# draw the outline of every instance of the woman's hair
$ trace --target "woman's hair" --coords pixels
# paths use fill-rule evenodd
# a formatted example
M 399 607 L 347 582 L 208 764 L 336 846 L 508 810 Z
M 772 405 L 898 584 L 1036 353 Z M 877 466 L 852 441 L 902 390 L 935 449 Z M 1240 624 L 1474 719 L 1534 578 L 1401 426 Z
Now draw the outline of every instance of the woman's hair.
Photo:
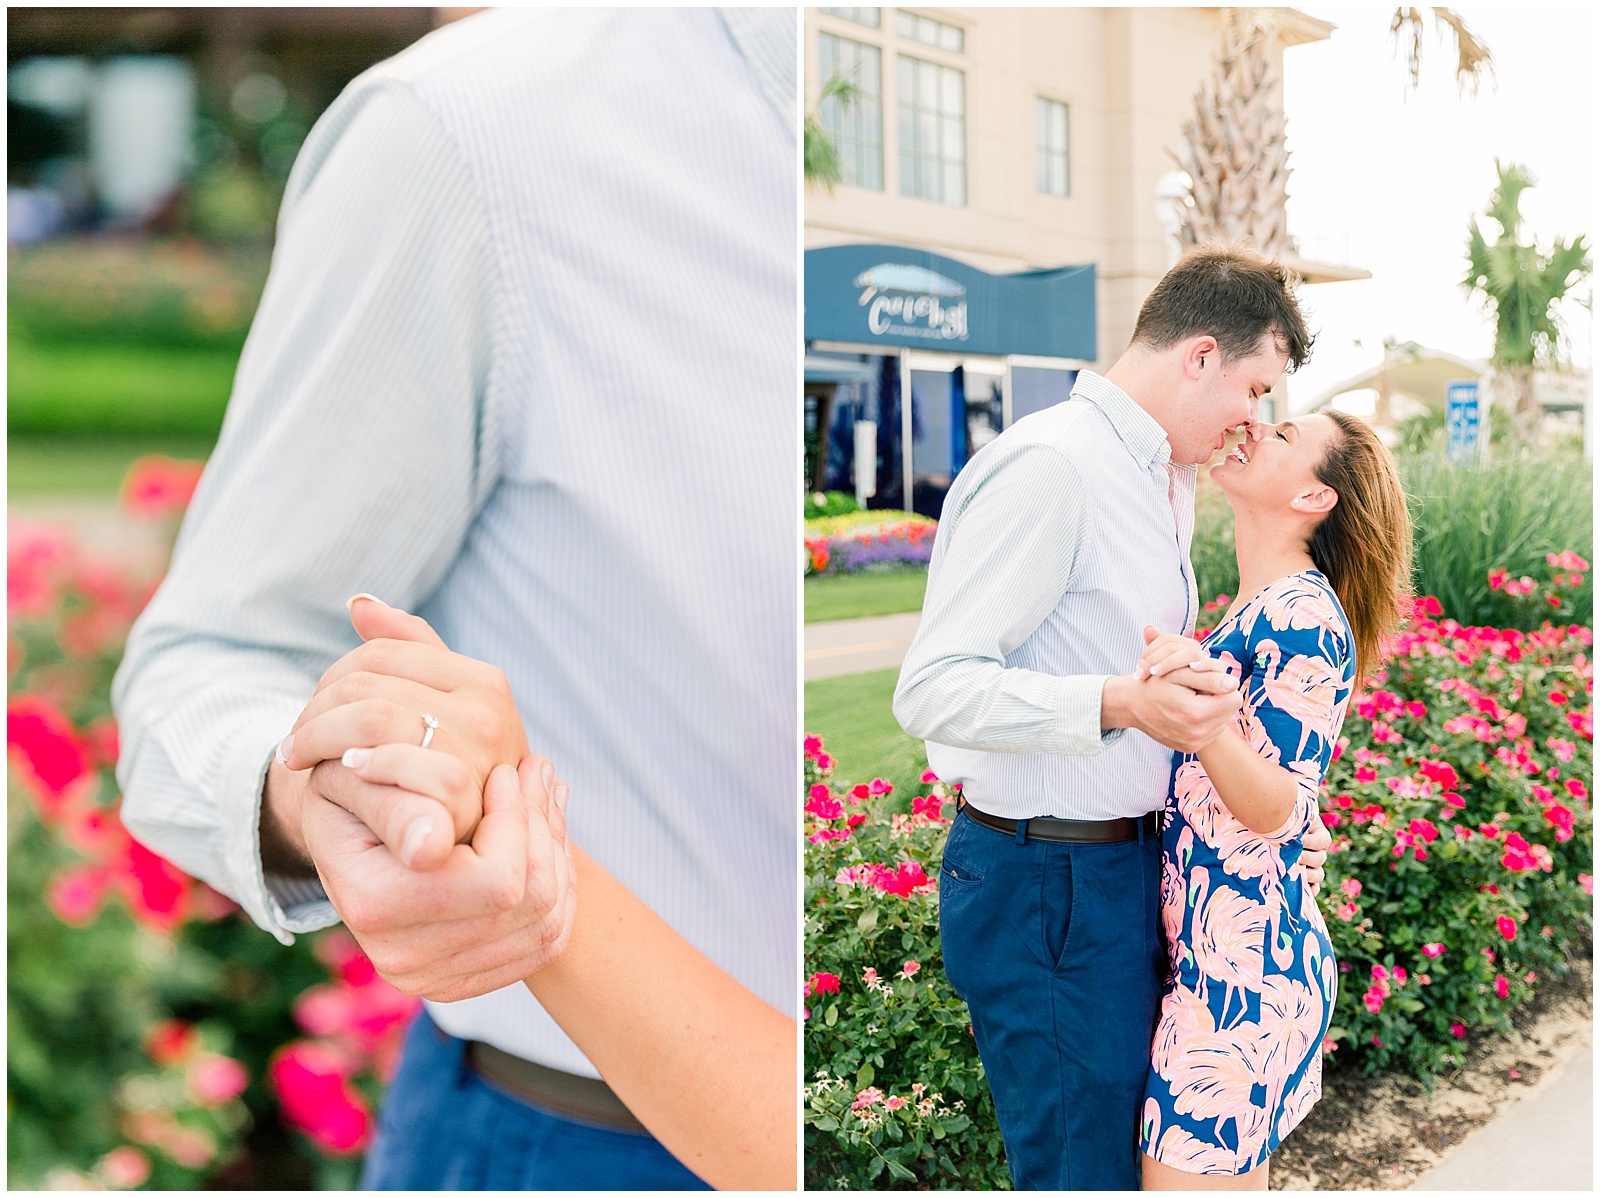
M 1325 412 L 1339 429 L 1314 473 L 1319 480 L 1338 494 L 1337 503 L 1311 533 L 1308 547 L 1315 566 L 1328 577 L 1350 621 L 1355 641 L 1356 686 L 1360 687 L 1381 662 L 1383 639 L 1399 627 L 1410 591 L 1412 536 L 1406 500 L 1393 457 L 1369 424 L 1344 412 L 1330 409 Z

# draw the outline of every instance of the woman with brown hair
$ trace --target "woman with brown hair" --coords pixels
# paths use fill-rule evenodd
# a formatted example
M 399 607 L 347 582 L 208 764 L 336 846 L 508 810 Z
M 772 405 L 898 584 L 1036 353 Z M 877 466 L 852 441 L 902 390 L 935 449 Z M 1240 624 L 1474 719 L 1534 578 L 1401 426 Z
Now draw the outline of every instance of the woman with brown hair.
M 1242 708 L 1237 722 L 1196 753 L 1178 755 L 1164 820 L 1162 905 L 1170 962 L 1145 1093 L 1140 1130 L 1144 1189 L 1266 1189 L 1268 1157 L 1320 1096 L 1322 1047 L 1334 1003 L 1337 967 L 1322 917 L 1297 868 L 1304 836 L 1319 819 L 1317 797 L 1352 690 L 1376 668 L 1408 587 L 1411 539 L 1405 499 L 1393 460 L 1368 424 L 1342 413 L 1331 412 L 1258 428 L 1210 471 L 1234 509 L 1240 593 L 1203 645 L 1171 634 L 1153 637 L 1137 671 L 1141 678 L 1182 669 L 1225 671 L 1239 680 Z

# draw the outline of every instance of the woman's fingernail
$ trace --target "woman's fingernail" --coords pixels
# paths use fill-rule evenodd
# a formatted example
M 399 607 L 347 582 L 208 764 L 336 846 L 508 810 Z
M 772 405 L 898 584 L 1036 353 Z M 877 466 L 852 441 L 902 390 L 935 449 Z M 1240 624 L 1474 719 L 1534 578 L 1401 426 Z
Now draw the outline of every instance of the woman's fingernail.
M 341 759 L 343 766 L 358 769 L 367 765 L 371 760 L 373 753 L 372 748 L 352 748 L 345 751 Z
M 419 817 L 411 822 L 403 837 L 400 856 L 403 863 L 409 868 L 422 848 L 432 830 L 433 822 L 431 818 Z
M 1156 665 L 1151 667 L 1150 666 L 1149 675 L 1154 676 L 1159 675 L 1161 671 L 1160 665 Z
M 553 797 L 560 811 L 565 815 L 567 807 L 567 803 L 570 792 L 569 787 L 563 783 L 554 787 Z
M 294 733 L 289 733 L 279 743 L 277 750 L 277 761 L 288 768 L 288 759 L 293 749 Z
M 353 605 L 359 600 L 366 600 L 377 603 L 381 606 L 389 606 L 375 596 L 368 593 L 358 593 L 346 600 L 347 610 L 353 610 Z
M 540 774 L 542 783 L 546 790 L 550 789 L 555 777 L 553 765 L 546 761 L 541 768 Z

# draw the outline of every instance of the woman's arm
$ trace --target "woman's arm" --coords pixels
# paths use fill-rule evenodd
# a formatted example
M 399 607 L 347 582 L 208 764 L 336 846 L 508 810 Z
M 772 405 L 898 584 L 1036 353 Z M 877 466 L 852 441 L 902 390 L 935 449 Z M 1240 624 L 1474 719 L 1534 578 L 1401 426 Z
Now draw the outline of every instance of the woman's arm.
M 529 844 L 552 846 L 576 868 L 576 903 L 564 908 L 571 932 L 561 953 L 524 980 L 532 993 L 593 1064 L 631 1112 L 683 1164 L 717 1189 L 794 1189 L 797 1184 L 796 1155 L 798 1116 L 797 1025 L 722 971 L 565 836 L 566 788 L 543 757 L 529 756 L 515 770 L 504 764 L 493 769 L 483 795 L 485 813 L 525 810 Z M 347 753 L 346 760 L 358 778 L 451 804 L 467 776 L 449 756 L 409 744 Z M 447 885 L 449 868 L 417 875 L 392 862 L 375 835 L 366 838 L 391 870 Z M 551 870 L 530 869 L 528 886 L 547 883 Z
M 797 1023 L 766 1004 L 707 959 L 591 858 L 573 846 L 580 895 L 570 942 L 561 957 L 525 980 L 531 992 L 584 1053 L 635 1116 L 687 1167 L 718 1189 L 793 1189 L 797 1184 Z M 517 775 L 532 811 L 541 809 L 541 781 L 529 758 Z M 511 770 L 501 767 L 490 785 L 511 785 Z
M 1300 787 L 1295 775 L 1261 756 L 1241 735 L 1236 725 L 1230 725 L 1198 753 L 1198 758 L 1218 796 L 1236 819 L 1251 831 L 1266 835 L 1280 831 L 1293 812 Z

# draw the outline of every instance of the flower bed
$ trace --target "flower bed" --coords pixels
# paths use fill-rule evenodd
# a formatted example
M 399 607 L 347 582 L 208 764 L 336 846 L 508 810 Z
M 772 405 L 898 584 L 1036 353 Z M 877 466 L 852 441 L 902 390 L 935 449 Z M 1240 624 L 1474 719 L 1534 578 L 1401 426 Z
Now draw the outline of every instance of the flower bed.
M 861 512 L 844 516 L 807 521 L 805 538 L 807 575 L 853 573 L 876 568 L 924 565 L 930 560 L 937 522 L 913 514 L 893 512 Z
M 372 1110 L 418 1002 L 384 984 L 345 932 L 335 929 L 284 947 L 241 917 L 232 903 L 132 839 L 119 821 L 116 782 L 117 731 L 110 712 L 109 687 L 128 629 L 155 586 L 84 554 L 58 529 L 12 523 L 8 551 L 8 752 L 11 787 L 8 890 L 8 1163 L 13 1187 L 258 1187 L 268 1174 L 284 1184 L 350 1186 L 372 1128 Z M 174 528 L 199 476 L 195 465 L 147 460 L 131 470 L 123 498 L 131 513 Z M 282 1150 L 291 1138 L 302 1150 L 298 1169 Z
M 1332 1029 L 1324 1047 L 1333 1069 L 1400 1069 L 1426 1080 L 1460 1062 L 1471 1036 L 1508 1030 L 1510 1014 L 1555 973 L 1591 927 L 1593 830 L 1588 781 L 1592 776 L 1592 631 L 1586 624 L 1546 622 L 1534 632 L 1461 626 L 1424 598 L 1400 634 L 1388 669 L 1352 702 L 1323 793 L 1323 818 L 1336 836 L 1321 900 L 1342 972 Z M 906 800 L 881 783 L 834 786 L 835 763 L 815 737 L 806 741 L 806 1145 L 808 1186 L 990 1188 L 1006 1185 L 1003 1150 L 964 1008 L 942 977 L 937 931 L 937 870 L 950 811 L 948 787 L 924 774 L 925 793 Z M 1589 564 L 1552 553 L 1549 577 L 1516 598 L 1568 619 Z

